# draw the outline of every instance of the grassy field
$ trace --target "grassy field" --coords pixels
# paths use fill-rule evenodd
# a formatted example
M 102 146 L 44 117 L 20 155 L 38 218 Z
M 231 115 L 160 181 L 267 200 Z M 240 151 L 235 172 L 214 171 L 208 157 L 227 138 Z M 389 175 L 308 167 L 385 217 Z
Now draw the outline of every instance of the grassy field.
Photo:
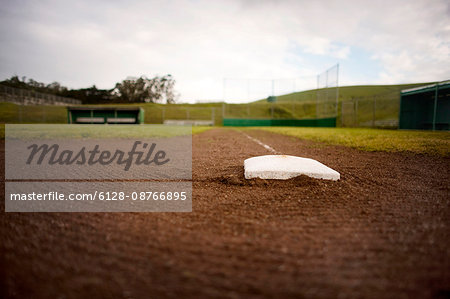
M 18 125 L 8 125 L 9 135 L 20 139 L 35 138 L 44 139 L 48 138 L 53 139 L 59 139 L 96 138 L 154 138 L 169 137 L 196 134 L 205 131 L 212 127 L 207 127 L 174 126 L 162 125 L 75 125 L 66 124 L 62 125 L 42 124 L 33 124 L 32 126 Z M 0 138 L 5 138 L 5 124 L 0 124 Z
M 450 132 L 412 131 L 383 130 L 379 129 L 351 128 L 305 128 L 283 127 L 265 127 L 260 129 L 294 137 L 322 142 L 326 144 L 341 145 L 356 148 L 367 151 L 383 151 L 394 152 L 407 151 L 415 153 L 429 154 L 445 156 L 450 156 Z
M 255 127 L 246 129 L 250 130 L 257 129 L 319 142 L 325 144 L 346 146 L 368 151 L 379 151 L 396 152 L 407 151 L 415 153 L 450 156 L 450 132 L 412 131 L 405 131 L 359 128 L 310 128 L 288 127 Z M 23 130 L 17 125 L 15 135 L 25 138 L 30 137 L 36 137 L 38 132 L 47 132 L 38 136 L 40 138 L 135 138 L 166 137 L 200 133 L 213 128 L 204 126 L 192 127 L 157 125 L 143 125 L 139 126 L 119 125 L 102 126 L 98 125 L 68 125 L 58 126 L 42 124 L 30 126 Z M 0 138 L 5 139 L 5 125 L 0 123 Z

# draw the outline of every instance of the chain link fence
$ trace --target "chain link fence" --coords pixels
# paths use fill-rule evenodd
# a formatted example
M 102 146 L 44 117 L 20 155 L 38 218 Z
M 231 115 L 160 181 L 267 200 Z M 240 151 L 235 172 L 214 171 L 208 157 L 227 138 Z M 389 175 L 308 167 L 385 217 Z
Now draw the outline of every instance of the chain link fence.
M 0 85 L 0 102 L 8 102 L 17 104 L 22 105 L 59 105 L 63 106 L 74 105 L 81 105 L 82 101 L 70 98 L 62 97 L 50 94 L 42 93 L 31 90 L 22 89 L 10 87 L 8 86 Z
M 171 104 L 167 105 L 157 104 L 134 104 L 144 108 L 145 113 L 145 123 L 153 124 L 174 123 L 200 125 L 223 125 L 223 118 L 268 119 L 317 119 L 320 114 L 324 116 L 329 113 L 322 114 L 321 111 L 327 111 L 332 115 L 336 108 L 334 100 L 318 102 L 315 92 L 300 99 L 271 102 L 264 101 L 241 104 L 215 103 L 201 104 Z M 337 127 L 377 127 L 396 128 L 398 124 L 400 97 L 398 93 L 394 92 L 381 95 L 340 99 L 338 109 Z M 0 122 L 5 123 L 67 123 L 67 111 L 65 106 L 55 104 L 27 105 L 1 102 Z M 21 94 L 16 90 L 9 90 L 17 97 Z M 336 91 L 332 88 L 326 93 L 330 94 Z
M 338 108 L 339 86 L 339 64 L 336 64 L 322 73 L 317 76 L 316 105 L 316 117 L 318 118 L 329 117 L 338 117 Z
M 358 98 L 353 98 L 347 101 L 341 102 L 341 112 L 340 123 L 338 120 L 338 125 L 345 127 L 377 127 L 394 128 L 398 127 L 398 119 L 400 102 L 399 93 L 390 93 L 392 94 L 377 95 L 377 96 Z
M 295 119 L 316 118 L 316 109 L 317 107 L 316 102 L 300 102 L 293 101 L 289 102 L 276 102 L 274 103 L 262 102 L 243 104 L 222 104 L 222 118 L 237 118 L 260 119 Z
M 222 125 L 224 118 L 269 119 L 316 119 L 317 102 L 293 102 L 234 104 L 217 104 L 201 107 L 194 105 L 136 105 L 143 107 L 145 112 L 145 122 L 150 124 L 177 123 L 207 125 Z M 378 96 L 367 98 L 354 98 L 339 103 L 337 127 L 379 127 L 394 128 L 398 126 L 399 97 L 390 97 Z M 18 105 L 10 103 L 1 103 L 2 108 L 0 112 L 0 122 L 5 123 L 67 123 L 67 107 L 54 105 Z

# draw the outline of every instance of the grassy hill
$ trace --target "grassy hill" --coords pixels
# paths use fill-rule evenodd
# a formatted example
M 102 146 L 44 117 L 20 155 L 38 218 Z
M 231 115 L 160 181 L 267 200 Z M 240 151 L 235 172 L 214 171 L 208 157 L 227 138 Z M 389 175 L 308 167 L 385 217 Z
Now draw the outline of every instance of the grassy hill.
M 339 87 L 339 101 L 343 101 L 350 100 L 353 98 L 363 98 L 377 96 L 396 94 L 399 96 L 401 90 L 425 85 L 434 83 L 417 83 L 413 84 L 389 85 L 368 85 L 346 86 Z M 305 101 L 315 101 L 317 97 L 317 92 L 324 92 L 325 89 L 314 90 L 310 90 L 283 95 L 277 97 L 277 102 Z M 255 102 L 265 102 L 267 99 L 263 99 Z M 335 88 L 330 88 L 330 90 L 335 91 Z

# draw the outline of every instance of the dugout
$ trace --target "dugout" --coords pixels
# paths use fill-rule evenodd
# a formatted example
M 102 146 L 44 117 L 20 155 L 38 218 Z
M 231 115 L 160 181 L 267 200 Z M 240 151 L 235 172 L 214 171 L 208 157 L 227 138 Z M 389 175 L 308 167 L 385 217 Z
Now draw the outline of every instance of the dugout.
M 68 123 L 71 124 L 144 124 L 144 109 L 140 107 L 67 107 L 68 117 Z
M 401 95 L 399 121 L 399 129 L 439 130 L 450 130 L 450 81 L 447 81 L 438 83 L 400 91 Z

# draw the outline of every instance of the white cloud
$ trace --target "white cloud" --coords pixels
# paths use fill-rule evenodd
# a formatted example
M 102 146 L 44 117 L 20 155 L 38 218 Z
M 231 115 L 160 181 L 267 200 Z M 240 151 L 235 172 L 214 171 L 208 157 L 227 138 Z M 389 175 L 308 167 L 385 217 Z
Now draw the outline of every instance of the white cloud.
M 290 78 L 315 74 L 325 67 L 310 60 L 308 55 L 315 55 L 319 59 L 358 64 L 358 60 L 352 56 L 355 48 L 365 49 L 380 65 L 381 71 L 372 75 L 369 83 L 390 83 L 441 80 L 450 78 L 450 22 L 448 5 L 445 0 L 439 1 L 210 1 L 74 1 L 46 1 L 38 2 L 12 2 L 5 4 L 0 12 L 0 76 L 8 77 L 15 73 L 48 82 L 57 80 L 70 87 L 84 87 L 94 83 L 103 88 L 110 88 L 116 82 L 130 75 L 172 74 L 177 81 L 177 88 L 184 100 L 203 99 L 220 99 L 222 95 L 222 79 L 226 77 L 275 78 Z M 343 75 L 341 83 L 352 82 L 357 79 Z

